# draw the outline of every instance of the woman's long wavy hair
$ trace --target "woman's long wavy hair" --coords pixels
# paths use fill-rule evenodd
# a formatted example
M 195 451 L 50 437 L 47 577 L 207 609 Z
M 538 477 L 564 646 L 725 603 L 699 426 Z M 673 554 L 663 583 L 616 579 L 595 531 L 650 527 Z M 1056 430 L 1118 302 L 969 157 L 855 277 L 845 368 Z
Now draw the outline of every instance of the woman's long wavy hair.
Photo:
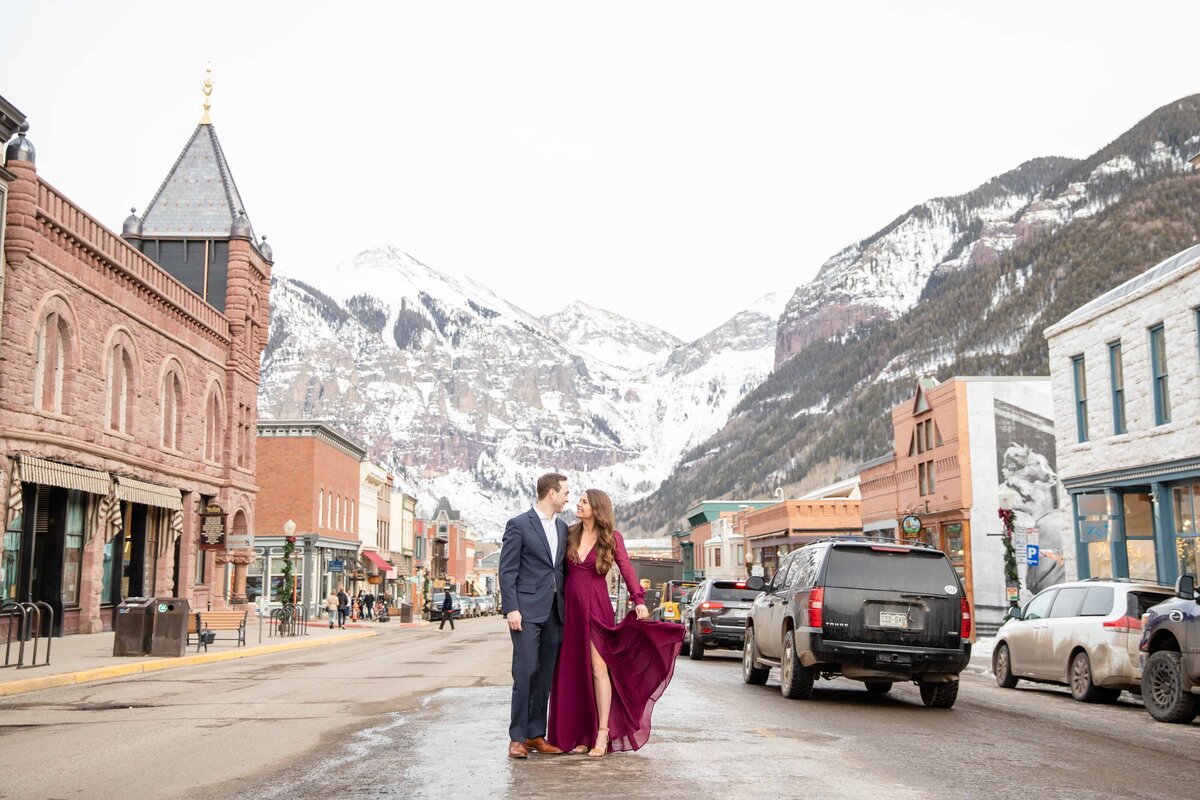
M 595 564 L 596 572 L 601 575 L 606 575 L 612 567 L 615 556 L 614 515 L 612 501 L 604 491 L 589 488 L 585 493 L 593 514 L 594 527 L 597 537 L 594 550 L 596 557 Z M 579 521 L 568 528 L 567 551 L 568 557 L 572 563 L 581 563 L 579 550 L 582 537 L 583 522 Z

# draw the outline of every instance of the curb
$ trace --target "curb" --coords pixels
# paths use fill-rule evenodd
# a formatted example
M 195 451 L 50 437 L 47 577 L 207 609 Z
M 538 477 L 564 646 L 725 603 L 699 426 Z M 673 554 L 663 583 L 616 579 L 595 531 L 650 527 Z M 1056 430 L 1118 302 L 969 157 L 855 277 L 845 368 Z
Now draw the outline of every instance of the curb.
M 0 697 L 8 696 L 57 687 L 80 684 L 165 670 L 272 654 L 286 651 L 306 649 L 371 638 L 381 634 L 370 631 L 341 637 L 289 642 L 245 648 L 241 650 L 199 654 L 181 657 L 114 665 L 72 672 L 11 681 L 0 683 Z

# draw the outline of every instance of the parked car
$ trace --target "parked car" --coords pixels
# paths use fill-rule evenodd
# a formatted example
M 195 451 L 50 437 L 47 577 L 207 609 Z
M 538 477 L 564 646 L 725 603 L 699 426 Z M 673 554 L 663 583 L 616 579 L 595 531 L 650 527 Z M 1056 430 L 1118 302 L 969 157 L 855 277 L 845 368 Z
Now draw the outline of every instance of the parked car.
M 488 595 L 477 598 L 477 603 L 480 609 L 481 615 L 490 615 L 495 614 L 496 608 L 494 598 Z
M 661 604 L 656 608 L 652 610 L 652 618 L 656 620 L 678 623 L 682 623 L 682 612 L 699 583 L 693 581 L 669 580 L 664 583 L 661 593 Z
M 748 684 L 765 684 L 771 668 L 780 668 L 782 694 L 789 698 L 810 698 L 817 677 L 830 678 L 838 675 L 863 682 L 870 693 L 885 693 L 898 681 L 915 681 L 925 706 L 951 708 L 957 699 L 960 674 L 970 661 L 971 612 L 958 575 L 944 553 L 926 546 L 885 544 L 855 541 L 828 541 L 809 544 L 785 556 L 769 584 L 754 576 L 746 581 L 749 588 L 761 588 L 747 619 L 743 650 L 743 680 Z
M 683 612 L 685 634 L 681 652 L 694 660 L 703 659 L 706 649 L 713 648 L 742 649 L 746 619 L 758 592 L 748 587 L 746 581 L 708 579 L 699 584 Z
M 436 620 L 442 619 L 442 607 L 444 600 L 445 592 L 438 592 L 432 595 L 430 620 Z M 452 612 L 452 618 L 460 620 L 463 616 L 463 607 L 462 598 L 455 593 L 451 592 Z
M 1142 698 L 1146 709 L 1154 719 L 1164 722 L 1181 723 L 1191 722 L 1200 710 L 1200 632 L 1200 610 L 1194 576 L 1186 574 L 1177 579 L 1174 596 L 1150 608 L 1145 616 L 1140 645 L 1140 656 L 1143 661 L 1142 678 Z
M 1142 631 L 1141 617 L 1150 607 L 1170 597 L 1170 589 L 1154 584 L 1096 579 L 1055 585 L 1034 596 L 1025 606 L 1013 608 L 998 633 L 991 662 L 998 686 L 1013 689 L 1021 679 L 1069 686 L 1072 696 L 1080 702 L 1112 702 L 1123 690 L 1140 691 L 1141 671 L 1138 648 Z

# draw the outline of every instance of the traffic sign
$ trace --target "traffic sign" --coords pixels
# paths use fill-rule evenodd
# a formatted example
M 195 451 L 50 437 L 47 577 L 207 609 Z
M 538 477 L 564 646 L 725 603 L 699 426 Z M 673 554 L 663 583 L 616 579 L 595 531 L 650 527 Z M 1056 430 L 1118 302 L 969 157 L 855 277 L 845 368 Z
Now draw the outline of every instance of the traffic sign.
M 1026 544 L 1027 566 L 1037 566 L 1039 563 L 1039 546 L 1035 544 Z

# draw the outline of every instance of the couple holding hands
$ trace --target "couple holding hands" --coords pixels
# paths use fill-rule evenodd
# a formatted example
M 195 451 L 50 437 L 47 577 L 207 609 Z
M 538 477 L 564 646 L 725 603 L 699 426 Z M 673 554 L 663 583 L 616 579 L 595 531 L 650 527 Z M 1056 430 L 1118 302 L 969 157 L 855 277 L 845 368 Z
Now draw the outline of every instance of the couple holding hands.
M 554 472 L 539 477 L 535 507 L 507 521 L 500 556 L 499 574 L 502 602 L 513 645 L 512 668 L 513 683 L 508 756 L 526 759 L 530 751 L 547 754 L 582 753 L 598 758 L 610 751 L 638 750 L 649 739 L 652 707 L 668 686 L 684 633 L 679 625 L 649 621 L 643 591 L 627 554 L 621 534 L 614 529 L 612 502 L 606 493 L 592 488 L 579 497 L 575 510 L 577 522 L 569 527 L 558 517 L 569 501 L 568 478 Z M 637 607 L 617 625 L 609 596 L 607 575 L 615 563 Z

